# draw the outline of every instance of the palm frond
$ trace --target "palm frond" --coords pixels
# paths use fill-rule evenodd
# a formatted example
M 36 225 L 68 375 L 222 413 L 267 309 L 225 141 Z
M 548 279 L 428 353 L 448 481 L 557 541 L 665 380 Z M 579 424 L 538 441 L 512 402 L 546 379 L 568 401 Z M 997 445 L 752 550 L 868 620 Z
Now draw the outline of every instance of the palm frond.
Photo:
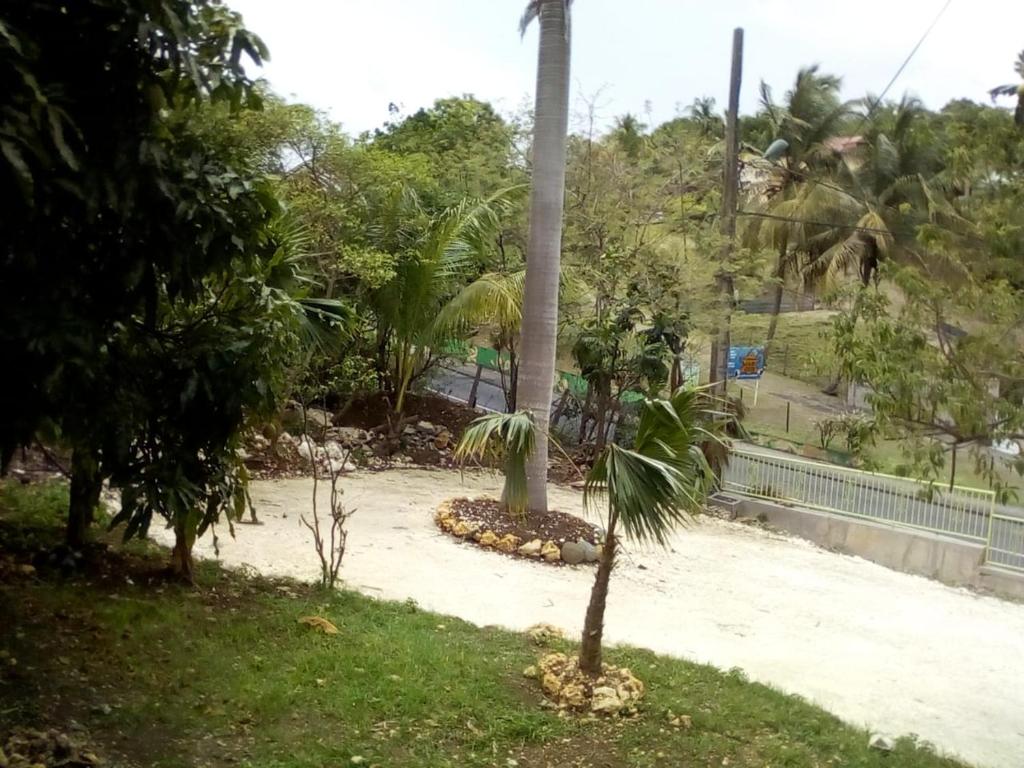
M 519 27 L 520 35 L 523 36 L 532 22 L 539 17 L 544 0 L 529 0 L 519 23 Z M 570 10 L 572 0 L 562 0 L 564 6 L 564 10 L 566 22 L 566 29 L 567 35 L 569 30 Z
M 697 390 L 680 389 L 669 399 L 648 400 L 643 404 L 633 447 L 629 449 L 611 444 L 599 455 L 585 481 L 584 498 L 587 507 L 600 511 L 606 506 L 611 520 L 621 521 L 627 537 L 641 542 L 652 541 L 664 545 L 672 527 L 690 520 L 690 513 L 699 509 L 713 480 L 713 473 L 698 445 L 707 428 L 698 426 L 701 400 Z
M 525 280 L 525 270 L 512 273 L 487 273 L 463 288 L 443 306 L 433 324 L 433 336 L 440 337 L 456 333 L 465 333 L 483 324 L 492 324 L 514 331 L 518 330 L 521 320 L 521 310 Z
M 498 456 L 504 460 L 505 472 L 505 503 L 512 515 L 523 515 L 528 509 L 526 462 L 535 447 L 537 430 L 531 413 L 523 411 L 509 414 L 489 414 L 476 419 L 466 428 L 454 453 L 454 458 L 462 464 L 467 461 L 480 460 L 488 456 Z

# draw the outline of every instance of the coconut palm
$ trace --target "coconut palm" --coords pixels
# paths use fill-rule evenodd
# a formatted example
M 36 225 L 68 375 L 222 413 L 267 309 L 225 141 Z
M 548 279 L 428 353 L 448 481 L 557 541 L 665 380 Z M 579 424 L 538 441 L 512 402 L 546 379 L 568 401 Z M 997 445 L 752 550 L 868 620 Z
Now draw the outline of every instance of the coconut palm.
M 917 235 L 921 226 L 926 224 L 953 236 L 967 224 L 947 201 L 933 175 L 941 168 L 929 137 L 918 132 L 926 110 L 918 100 L 907 97 L 876 115 L 867 131 L 856 143 L 835 152 L 838 162 L 830 178 L 806 185 L 780 210 L 803 223 L 789 225 L 794 247 L 806 255 L 800 267 L 806 284 L 816 287 L 834 286 L 839 276 L 853 271 L 865 287 L 876 277 L 883 260 L 890 259 L 921 266 L 941 278 L 955 266 L 928 252 Z M 878 103 L 869 96 L 864 104 Z
M 1014 114 L 1015 123 L 1019 126 L 1024 127 L 1024 51 L 1021 51 L 1015 64 L 1014 69 L 1017 74 L 1022 80 L 1020 83 L 997 86 L 988 92 L 993 100 L 1001 96 L 1016 97 L 1017 102 Z
M 701 449 L 707 443 L 720 443 L 719 428 L 722 414 L 706 409 L 707 398 L 701 391 L 680 389 L 671 398 L 646 400 L 642 406 L 635 439 L 630 449 L 611 442 L 598 456 L 584 483 L 584 504 L 604 518 L 605 536 L 584 624 L 579 660 L 580 670 L 593 677 L 601 675 L 603 625 L 610 580 L 621 535 L 630 540 L 665 545 L 673 528 L 687 521 L 691 512 L 699 509 L 711 487 L 714 475 Z M 477 419 L 466 430 L 455 455 L 461 460 L 478 458 L 497 446 L 504 455 L 506 470 L 506 492 L 504 500 L 510 512 L 527 509 L 527 465 L 532 451 L 547 440 L 529 413 L 521 412 L 513 414 L 494 414 Z
M 485 325 L 490 330 L 493 348 L 497 351 L 507 409 L 510 413 L 516 410 L 518 371 L 518 347 L 517 340 L 521 326 L 525 270 L 511 272 L 493 272 L 484 274 L 462 289 L 443 307 L 434 324 L 439 332 L 456 335 L 469 333 Z M 508 387 L 505 386 L 505 370 L 501 362 L 501 355 L 508 352 L 509 370 Z
M 431 350 L 447 338 L 444 333 L 450 325 L 450 312 L 445 323 L 437 323 L 443 307 L 470 273 L 474 260 L 487 248 L 499 226 L 500 217 L 509 204 L 508 190 L 504 190 L 483 201 L 466 200 L 448 209 L 430 222 L 423 233 L 417 236 L 395 264 L 393 278 L 371 294 L 370 301 L 379 322 L 382 348 L 391 348 L 390 360 L 396 413 L 402 413 L 409 386 L 415 376 L 422 372 L 430 357 Z
M 782 104 L 775 103 L 769 86 L 762 81 L 760 88 L 762 109 L 773 129 L 775 138 L 784 140 L 788 145 L 786 157 L 774 163 L 772 184 L 760 211 L 774 218 L 766 219 L 754 218 L 747 236 L 748 240 L 775 250 L 777 255 L 773 278 L 775 282 L 771 316 L 766 341 L 769 350 L 775 335 L 787 278 L 795 264 L 799 253 L 794 247 L 794 228 L 801 225 L 784 219 L 792 218 L 786 210 L 810 177 L 817 173 L 829 154 L 825 142 L 836 135 L 851 108 L 839 99 L 840 78 L 819 72 L 816 65 L 799 70 L 793 88 L 788 91 Z M 767 220 L 773 226 L 763 226 Z
M 541 434 L 547 434 L 555 373 L 560 255 L 565 178 L 570 56 L 570 0 L 531 0 L 521 20 L 522 33 L 535 18 L 539 20 L 540 30 L 535 109 L 529 234 L 521 332 L 521 357 L 518 378 L 517 402 L 531 414 Z M 536 512 L 547 512 L 547 438 L 539 441 L 527 465 L 527 481 L 530 509 Z

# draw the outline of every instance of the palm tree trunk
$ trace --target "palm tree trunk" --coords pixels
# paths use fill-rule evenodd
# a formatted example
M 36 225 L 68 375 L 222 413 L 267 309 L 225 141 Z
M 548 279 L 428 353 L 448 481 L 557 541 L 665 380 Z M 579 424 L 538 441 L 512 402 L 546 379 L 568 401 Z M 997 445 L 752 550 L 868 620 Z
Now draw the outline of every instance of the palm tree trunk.
M 596 677 L 601 674 L 602 658 L 603 623 L 609 587 L 610 576 L 613 569 L 617 543 L 614 532 L 614 520 L 609 520 L 609 527 L 598 564 L 597 572 L 586 615 L 580 650 L 579 663 L 580 670 L 591 677 Z
M 776 334 L 783 298 L 787 268 L 788 250 L 788 242 L 784 240 L 780 247 L 775 277 L 777 281 L 774 290 L 772 309 L 765 345 L 765 359 L 766 363 L 771 350 L 772 343 Z
M 537 75 L 529 235 L 521 333 L 521 353 L 517 381 L 517 404 L 532 415 L 540 437 L 527 463 L 528 504 L 532 512 L 547 513 L 548 430 L 555 370 L 558 298 L 568 115 L 570 47 L 567 3 L 563 0 L 542 0 L 539 14 L 540 34 Z

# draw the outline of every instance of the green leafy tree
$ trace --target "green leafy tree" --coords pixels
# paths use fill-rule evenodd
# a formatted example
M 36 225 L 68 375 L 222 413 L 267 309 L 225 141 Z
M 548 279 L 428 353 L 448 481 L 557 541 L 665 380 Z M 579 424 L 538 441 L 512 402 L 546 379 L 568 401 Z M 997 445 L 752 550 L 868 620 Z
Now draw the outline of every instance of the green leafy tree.
M 935 479 L 960 447 L 973 456 L 980 474 L 987 477 L 999 492 L 1007 490 L 987 451 L 994 441 L 1024 440 L 1024 358 L 1019 319 L 1024 315 L 1024 295 L 1003 281 L 966 279 L 954 285 L 931 279 L 918 269 L 888 265 L 882 269 L 890 284 L 886 290 L 875 286 L 857 290 L 849 309 L 835 318 L 834 344 L 844 375 L 867 386 L 876 425 L 885 434 L 900 441 L 908 472 Z M 1024 462 L 1016 461 L 1016 470 L 1024 474 Z
M 236 156 L 205 140 L 196 117 L 217 102 L 233 113 L 261 101 L 242 61 L 260 63 L 266 54 L 259 40 L 244 29 L 238 16 L 214 2 L 91 0 L 65 7 L 22 1 L 6 4 L 0 14 L 0 78 L 7 98 L 0 128 L 0 178 L 9 215 L 0 231 L 0 320 L 5 326 L 0 352 L 20 375 L 4 379 L 6 402 L 18 404 L 3 410 L 0 434 L 4 461 L 46 424 L 72 449 L 72 485 L 67 542 L 80 546 L 106 476 L 125 490 L 126 508 L 167 516 L 186 545 L 197 517 L 205 519 L 231 502 L 240 474 L 227 453 L 248 412 L 273 399 L 273 370 L 263 370 L 282 322 L 263 290 L 278 242 L 271 228 L 279 207 L 270 185 Z
M 464 197 L 484 198 L 520 182 L 520 173 L 513 160 L 515 134 L 513 128 L 487 103 L 467 96 L 439 99 L 429 108 L 424 108 L 399 121 L 389 123 L 364 139 L 375 147 L 399 156 L 417 156 L 425 159 L 439 182 L 437 204 L 443 207 L 455 204 Z

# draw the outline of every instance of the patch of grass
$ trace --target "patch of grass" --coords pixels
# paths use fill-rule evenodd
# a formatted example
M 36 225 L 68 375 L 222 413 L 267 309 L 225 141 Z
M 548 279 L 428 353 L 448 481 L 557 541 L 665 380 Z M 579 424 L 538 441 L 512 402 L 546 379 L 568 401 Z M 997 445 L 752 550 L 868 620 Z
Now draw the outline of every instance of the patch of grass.
M 0 622 L 16 630 L 0 636 L 0 657 L 18 659 L 15 665 L 0 665 L 0 730 L 18 725 L 63 727 L 73 718 L 89 730 L 91 743 L 115 763 L 164 767 L 190 765 L 288 768 L 353 765 L 404 766 L 529 766 L 732 766 L 736 768 L 846 766 L 866 768 L 953 768 L 959 764 L 904 741 L 888 756 L 867 748 L 868 732 L 848 725 L 802 699 L 748 681 L 741 675 L 629 648 L 609 648 L 607 661 L 632 668 L 649 686 L 638 717 L 627 720 L 574 720 L 543 709 L 539 692 L 520 672 L 543 652 L 520 635 L 426 612 L 412 604 L 378 601 L 349 592 L 328 593 L 292 583 L 250 579 L 204 562 L 199 570 L 200 589 L 192 591 L 154 576 L 163 560 L 124 559 L 122 571 L 68 581 L 42 576 L 0 583 Z M 313 614 L 335 623 L 340 633 L 326 635 L 297 622 Z M 671 726 L 669 713 L 691 717 L 691 728 Z M 574 651 L 570 643 L 558 643 L 559 650 Z
M 26 528 L 48 528 L 62 526 L 68 505 L 68 485 L 64 481 L 54 481 L 24 485 L 14 481 L 0 482 L 0 505 L 5 521 L 14 526 Z

